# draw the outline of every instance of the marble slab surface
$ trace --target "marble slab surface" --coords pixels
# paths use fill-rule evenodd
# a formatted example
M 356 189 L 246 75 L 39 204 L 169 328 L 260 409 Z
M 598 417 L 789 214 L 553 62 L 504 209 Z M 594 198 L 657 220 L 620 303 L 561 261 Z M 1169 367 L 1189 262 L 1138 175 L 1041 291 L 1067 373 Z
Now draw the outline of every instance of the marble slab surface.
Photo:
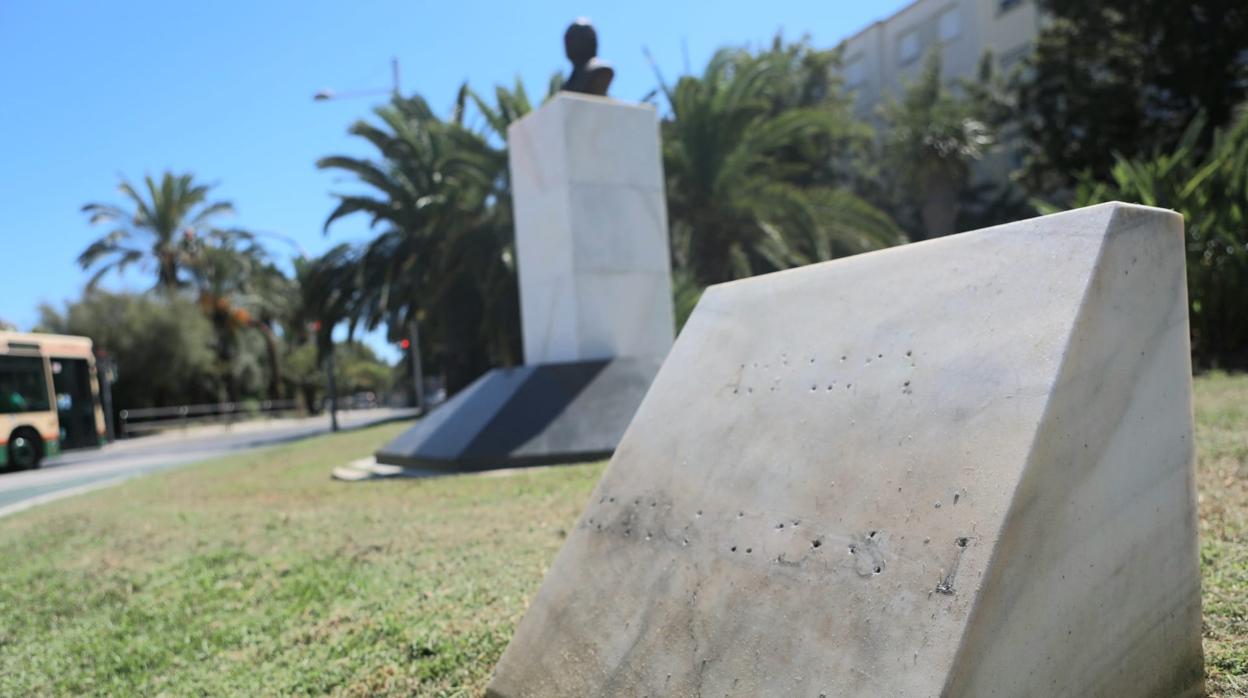
M 1203 692 L 1186 294 L 1181 216 L 1117 202 L 715 286 L 707 291 L 672 350 L 495 671 L 491 696 L 1196 696 Z

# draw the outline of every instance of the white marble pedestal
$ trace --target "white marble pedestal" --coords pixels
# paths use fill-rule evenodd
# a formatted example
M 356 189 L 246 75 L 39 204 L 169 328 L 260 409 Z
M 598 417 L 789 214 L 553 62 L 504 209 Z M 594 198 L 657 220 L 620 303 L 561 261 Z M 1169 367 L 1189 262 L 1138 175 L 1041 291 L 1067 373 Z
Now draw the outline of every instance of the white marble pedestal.
M 510 127 L 509 140 L 525 366 L 491 371 L 377 453 L 379 463 L 456 471 L 589 460 L 612 454 L 674 340 L 666 208 L 657 118 L 653 107 L 563 92 Z
M 565 92 L 510 126 L 509 141 L 525 361 L 528 365 L 632 356 L 664 357 L 672 345 L 674 332 L 666 207 L 657 118 L 653 107 Z

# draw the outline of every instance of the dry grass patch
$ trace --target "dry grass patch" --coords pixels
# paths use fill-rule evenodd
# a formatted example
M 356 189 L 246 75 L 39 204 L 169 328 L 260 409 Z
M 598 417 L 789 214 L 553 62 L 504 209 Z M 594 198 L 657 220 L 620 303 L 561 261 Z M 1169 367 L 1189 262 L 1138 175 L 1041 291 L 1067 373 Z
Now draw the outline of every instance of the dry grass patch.
M 405 427 L 393 425 L 306 441 L 160 474 L 0 519 L 0 695 L 216 695 L 295 694 L 460 696 L 479 694 L 519 619 L 601 472 L 602 464 L 530 470 L 499 477 L 470 476 L 396 482 L 344 484 L 328 480 L 329 468 L 367 453 Z M 1211 696 L 1248 695 L 1248 376 L 1210 375 L 1197 380 L 1197 435 L 1207 671 Z

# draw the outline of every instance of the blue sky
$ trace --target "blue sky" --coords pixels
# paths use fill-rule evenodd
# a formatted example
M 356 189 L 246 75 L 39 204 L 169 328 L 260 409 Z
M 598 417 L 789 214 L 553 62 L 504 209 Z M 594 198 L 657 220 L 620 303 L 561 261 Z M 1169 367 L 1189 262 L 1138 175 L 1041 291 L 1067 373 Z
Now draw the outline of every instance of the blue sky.
M 173 168 L 219 184 L 215 194 L 236 204 L 235 225 L 289 237 L 311 255 L 339 242 L 369 237 L 364 221 L 338 222 L 327 237 L 320 231 L 340 176 L 315 170 L 314 161 L 325 154 L 369 152 L 344 132 L 383 97 L 313 102 L 311 96 L 322 87 L 343 91 L 389 87 L 391 57 L 400 60 L 402 91 L 422 93 L 435 108 L 448 113 L 459 85 L 466 80 L 481 90 L 521 77 L 535 97 L 542 95 L 551 72 L 566 69 L 560 38 L 569 20 L 589 16 L 600 31 L 600 54 L 617 68 L 611 96 L 636 101 L 656 84 L 641 49 L 648 46 L 668 81 L 690 68 L 697 73 L 714 50 L 723 45 L 761 45 L 780 30 L 793 39 L 809 33 L 818 45 L 827 46 L 907 4 L 901 0 L 866 2 L 721 0 L 711 3 L 532 0 L 506 3 L 355 0 L 169 2 L 150 0 L 79 3 L 0 0 L 0 307 L 0 317 L 26 330 L 37 320 L 36 305 L 76 298 L 87 278 L 73 260 L 102 230 L 91 228 L 78 210 L 87 201 L 115 201 L 119 174 L 134 179 Z M 146 288 L 151 281 L 137 276 L 107 279 L 106 288 Z M 275 254 L 296 255 L 296 246 L 273 241 Z

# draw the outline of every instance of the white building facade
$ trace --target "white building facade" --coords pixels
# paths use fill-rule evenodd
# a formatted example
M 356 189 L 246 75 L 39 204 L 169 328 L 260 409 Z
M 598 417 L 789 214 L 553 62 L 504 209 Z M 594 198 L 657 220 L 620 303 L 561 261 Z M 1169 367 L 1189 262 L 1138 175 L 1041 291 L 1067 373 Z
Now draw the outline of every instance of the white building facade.
M 888 95 L 899 96 L 905 84 L 917 77 L 925 58 L 933 47 L 939 46 L 943 58 L 942 71 L 945 82 L 974 78 L 984 52 L 992 52 L 999 70 L 1006 73 L 1030 52 L 1041 25 L 1041 15 L 1034 0 L 916 0 L 889 17 L 875 22 L 843 41 L 846 88 L 855 93 L 855 111 L 861 118 L 875 118 L 877 108 Z

